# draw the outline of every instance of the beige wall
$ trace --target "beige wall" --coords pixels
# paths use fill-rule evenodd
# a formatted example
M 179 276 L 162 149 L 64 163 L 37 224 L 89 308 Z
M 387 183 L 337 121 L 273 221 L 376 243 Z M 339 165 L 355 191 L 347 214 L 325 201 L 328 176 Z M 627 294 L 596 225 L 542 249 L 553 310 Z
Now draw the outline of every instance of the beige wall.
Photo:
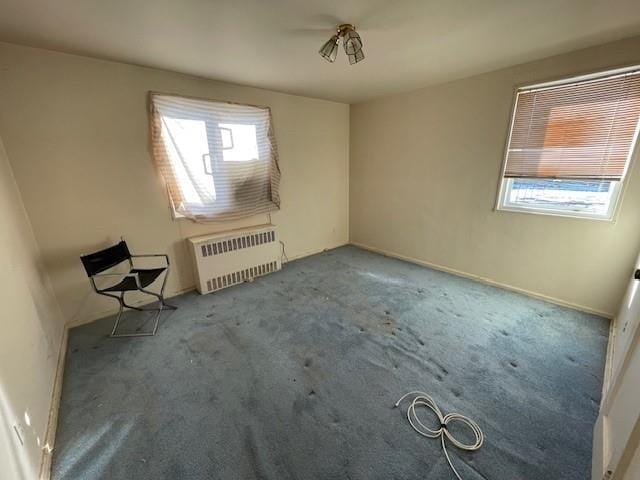
M 166 292 L 175 293 L 194 286 L 191 262 L 184 237 L 266 222 L 264 215 L 239 222 L 199 225 L 186 220 L 174 221 L 171 217 L 167 199 L 152 165 L 148 151 L 147 92 L 152 90 L 270 106 L 272 110 L 280 157 L 282 210 L 272 215 L 274 223 L 278 225 L 290 259 L 348 243 L 349 105 L 216 82 L 169 72 L 0 43 L 0 127 L 31 222 L 65 318 L 69 322 L 82 322 L 102 315 L 114 307 L 113 302 L 92 293 L 77 256 L 125 236 L 134 252 L 169 252 L 174 267 Z
M 640 480 L 640 447 L 638 447 L 626 472 L 624 476 L 624 480 Z
M 632 39 L 555 57 L 469 78 L 351 106 L 350 210 L 350 234 L 353 242 L 480 277 L 610 315 L 616 310 L 640 246 L 640 166 L 636 162 L 628 176 L 627 186 L 617 220 L 613 223 L 598 221 L 493 211 L 504 151 L 515 86 L 640 62 L 640 36 Z
M 45 435 L 56 369 L 63 331 L 63 322 L 48 279 L 41 266 L 41 257 L 3 146 L 0 139 L 0 303 L 2 310 L 0 317 L 0 480 L 31 480 L 37 477 L 45 441 Z M 13 429 L 15 424 L 20 431 L 24 445 L 21 445 Z

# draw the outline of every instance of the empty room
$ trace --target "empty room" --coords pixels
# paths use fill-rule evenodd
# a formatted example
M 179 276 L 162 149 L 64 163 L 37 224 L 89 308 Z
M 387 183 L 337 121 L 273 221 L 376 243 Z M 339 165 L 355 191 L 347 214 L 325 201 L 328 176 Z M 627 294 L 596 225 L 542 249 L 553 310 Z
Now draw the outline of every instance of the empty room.
M 289 0 L 78 1 L 6 0 L 0 1 L 0 389 L 0 480 L 418 480 L 640 480 L 640 2 L 628 0 L 455 1 Z

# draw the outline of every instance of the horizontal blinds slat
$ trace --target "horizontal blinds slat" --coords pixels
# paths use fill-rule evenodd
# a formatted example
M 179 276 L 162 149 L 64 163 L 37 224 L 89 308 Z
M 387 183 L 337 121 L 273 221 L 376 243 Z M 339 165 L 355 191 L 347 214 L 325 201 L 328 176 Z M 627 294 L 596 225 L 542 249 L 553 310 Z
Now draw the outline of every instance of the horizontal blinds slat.
M 634 142 L 640 116 L 640 76 L 638 72 L 569 84 L 530 90 L 524 89 L 518 92 L 507 153 L 505 168 L 505 177 L 620 180 L 624 174 Z
M 280 208 L 279 185 L 280 175 L 276 145 L 269 108 L 231 103 L 219 102 L 169 95 L 151 93 L 150 97 L 151 109 L 151 150 L 155 165 L 166 185 L 174 210 L 181 215 L 196 220 L 230 220 L 272 211 Z M 223 130 L 230 128 L 231 132 L 229 139 L 223 138 Z M 226 158 L 230 151 L 234 158 Z

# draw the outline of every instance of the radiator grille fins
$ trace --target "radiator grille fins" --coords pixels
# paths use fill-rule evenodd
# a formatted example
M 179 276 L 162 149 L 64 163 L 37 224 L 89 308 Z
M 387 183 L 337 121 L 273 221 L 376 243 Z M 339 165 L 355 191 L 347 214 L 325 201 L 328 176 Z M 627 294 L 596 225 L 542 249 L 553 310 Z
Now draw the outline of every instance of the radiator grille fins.
M 202 294 L 216 292 L 224 288 L 239 284 L 281 269 L 281 253 L 276 226 L 268 224 L 238 230 L 222 232 L 190 238 L 191 250 L 195 268 L 197 289 Z
M 207 291 L 210 292 L 234 285 L 256 277 L 268 274 L 277 270 L 277 262 L 274 261 L 228 274 L 224 275 L 208 280 L 207 281 Z
M 271 231 L 263 232 L 242 236 L 236 238 L 223 240 L 201 245 L 201 252 L 203 257 L 222 254 L 242 249 L 249 248 L 267 243 L 275 242 L 275 231 Z

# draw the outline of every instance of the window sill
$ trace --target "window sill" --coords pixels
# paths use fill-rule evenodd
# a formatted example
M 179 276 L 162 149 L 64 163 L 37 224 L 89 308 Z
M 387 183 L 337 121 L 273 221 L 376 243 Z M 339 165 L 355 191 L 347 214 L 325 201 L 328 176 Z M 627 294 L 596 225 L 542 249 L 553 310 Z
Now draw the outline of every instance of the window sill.
M 614 223 L 614 217 L 605 216 L 590 214 L 573 213 L 549 210 L 526 208 L 522 208 L 510 206 L 501 206 L 494 209 L 494 211 L 500 212 L 519 213 L 530 214 L 555 217 L 568 218 L 580 220 L 592 220 L 605 223 Z

